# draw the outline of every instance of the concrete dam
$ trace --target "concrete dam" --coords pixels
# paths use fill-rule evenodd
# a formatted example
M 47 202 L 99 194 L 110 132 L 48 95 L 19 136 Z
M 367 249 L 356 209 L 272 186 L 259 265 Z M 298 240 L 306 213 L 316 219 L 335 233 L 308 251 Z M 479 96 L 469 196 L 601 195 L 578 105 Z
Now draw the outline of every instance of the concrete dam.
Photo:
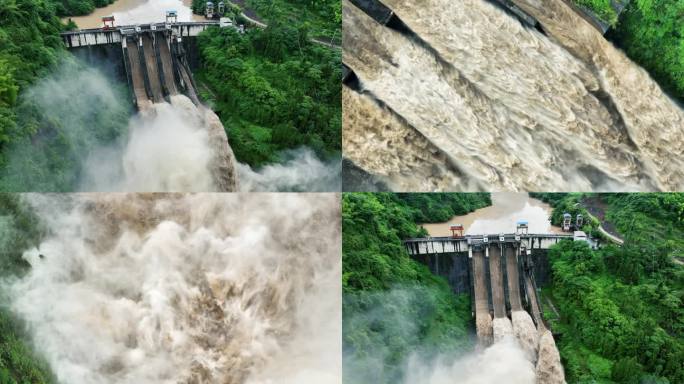
M 151 104 L 168 101 L 171 96 L 184 93 L 195 105 L 199 104 L 191 70 L 197 67 L 199 60 L 195 41 L 196 36 L 207 28 L 219 26 L 219 22 L 206 22 L 156 23 L 111 28 L 89 29 L 72 32 L 66 32 L 61 34 L 64 43 L 74 55 L 84 58 L 88 62 L 95 62 L 106 67 L 120 78 L 125 77 L 134 103 L 138 109 L 144 109 Z
M 126 184 L 113 189 L 118 190 L 153 190 L 176 191 L 180 190 L 233 191 L 238 189 L 236 161 L 223 125 L 218 116 L 200 102 L 191 72 L 199 67 L 200 60 L 196 37 L 208 28 L 233 27 L 229 19 L 205 22 L 175 22 L 173 11 L 167 11 L 167 22 L 114 27 L 112 17 L 104 18 L 105 27 L 61 33 L 63 41 L 73 55 L 90 65 L 99 69 L 115 82 L 126 83 L 132 103 L 140 113 L 131 118 L 126 147 L 121 150 L 121 171 L 115 171 L 123 175 L 113 182 Z M 94 178 L 95 189 L 111 189 L 112 180 Z M 166 147 L 153 150 L 155 138 L 162 135 L 168 138 Z M 144 142 L 151 135 L 151 142 Z
M 499 234 L 495 235 L 469 235 L 455 238 L 447 237 L 418 238 L 405 240 L 404 245 L 411 257 L 429 267 L 432 273 L 446 278 L 455 293 L 470 293 L 473 298 L 473 314 L 477 317 L 478 313 L 492 315 L 496 318 L 503 317 L 523 308 L 523 302 L 537 325 L 542 324 L 539 308 L 535 292 L 537 285 L 545 285 L 550 275 L 550 268 L 547 258 L 547 249 L 560 241 L 578 239 L 582 237 L 571 234 Z
M 536 365 L 537 383 L 564 383 L 564 374 L 553 336 L 544 323 L 541 303 L 537 293 L 537 285 L 544 285 L 551 274 L 546 252 L 551 246 L 561 241 L 586 241 L 595 246 L 583 232 L 578 231 L 571 234 L 528 234 L 525 230 L 510 234 L 466 235 L 459 234 L 449 237 L 416 238 L 404 240 L 404 246 L 411 257 L 429 267 L 432 273 L 446 278 L 455 293 L 470 293 L 472 313 L 474 317 L 478 339 L 484 347 L 497 342 L 508 336 L 515 336 Z

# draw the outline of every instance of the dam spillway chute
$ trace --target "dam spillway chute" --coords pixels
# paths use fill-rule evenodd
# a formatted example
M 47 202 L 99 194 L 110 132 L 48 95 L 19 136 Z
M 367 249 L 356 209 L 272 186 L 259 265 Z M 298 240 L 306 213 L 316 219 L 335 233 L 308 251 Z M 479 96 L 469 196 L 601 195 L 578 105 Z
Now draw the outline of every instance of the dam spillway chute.
M 138 109 L 145 109 L 150 103 L 160 103 L 168 100 L 172 96 L 182 93 L 189 97 L 196 106 L 200 104 L 190 70 L 186 59 L 181 37 L 175 35 L 168 29 L 139 31 L 127 35 L 122 43 L 127 70 L 128 81 L 133 90 L 134 100 Z

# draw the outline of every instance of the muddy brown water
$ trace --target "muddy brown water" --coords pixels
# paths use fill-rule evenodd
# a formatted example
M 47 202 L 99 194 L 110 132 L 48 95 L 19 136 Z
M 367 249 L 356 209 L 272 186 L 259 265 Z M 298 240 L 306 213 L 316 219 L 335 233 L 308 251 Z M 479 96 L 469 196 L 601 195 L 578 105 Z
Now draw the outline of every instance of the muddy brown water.
M 206 21 L 203 15 L 194 15 L 191 10 L 192 0 L 118 0 L 113 3 L 103 8 L 98 8 L 89 15 L 63 18 L 62 20 L 66 22 L 70 19 L 76 23 L 80 29 L 97 28 L 102 27 L 102 17 L 113 15 L 115 18 L 115 25 L 129 25 L 150 22 L 160 22 L 165 21 L 165 14 L 167 10 L 176 10 L 178 15 L 178 21 Z
M 415 131 L 437 149 L 431 160 L 411 159 L 411 168 L 429 169 L 430 163 L 447 154 L 450 178 L 467 180 L 441 189 L 460 191 L 489 190 L 606 191 L 629 190 L 679 190 L 684 183 L 684 149 L 681 128 L 684 124 L 684 111 L 662 91 L 643 69 L 633 63 L 561 0 L 513 0 L 516 4 L 540 21 L 549 35 L 525 26 L 491 2 L 476 0 L 383 1 L 407 27 L 391 28 L 378 23 L 348 0 L 343 0 L 344 53 L 343 60 L 355 73 L 359 91 L 378 102 L 367 104 L 366 115 L 393 113 L 403 128 Z M 364 169 L 388 182 L 394 191 L 409 191 L 411 174 L 392 161 L 385 168 L 378 158 L 397 151 L 384 135 L 368 135 L 366 141 L 375 141 L 372 145 L 345 141 L 344 154 L 348 159 Z M 359 113 L 345 114 L 345 128 L 355 124 L 355 130 L 363 132 L 369 121 L 356 119 Z M 370 146 L 389 150 L 367 151 Z M 439 173 L 430 179 L 443 178 Z
M 492 193 L 492 205 L 472 212 L 465 215 L 454 216 L 447 222 L 439 223 L 421 224 L 431 236 L 451 236 L 450 224 L 458 223 L 463 225 L 466 234 L 480 234 L 513 233 L 516 229 L 516 221 L 526 219 L 529 223 L 529 233 L 563 233 L 559 227 L 551 225 L 550 218 L 552 211 L 551 206 L 537 199 L 531 198 L 527 193 Z

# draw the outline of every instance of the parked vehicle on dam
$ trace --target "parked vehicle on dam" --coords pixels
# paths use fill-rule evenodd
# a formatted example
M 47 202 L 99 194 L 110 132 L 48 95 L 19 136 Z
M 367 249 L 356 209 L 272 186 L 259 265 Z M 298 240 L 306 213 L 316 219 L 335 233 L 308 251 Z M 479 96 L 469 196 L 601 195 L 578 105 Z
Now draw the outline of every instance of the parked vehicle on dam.
M 208 19 L 220 19 L 225 13 L 225 4 L 222 0 L 215 5 L 213 2 L 207 2 L 205 6 L 205 17 Z
M 575 230 L 576 231 L 581 229 L 583 225 L 584 220 L 582 214 L 576 214 L 574 225 L 572 221 L 572 216 L 567 212 L 563 214 L 562 230 L 566 232 Z
M 573 234 L 573 240 L 576 241 L 584 241 L 589 242 L 587 236 L 585 232 L 581 231 L 574 231 Z
M 572 222 L 571 215 L 567 212 L 563 214 L 562 230 L 566 232 L 567 232 L 571 230 L 571 220 Z

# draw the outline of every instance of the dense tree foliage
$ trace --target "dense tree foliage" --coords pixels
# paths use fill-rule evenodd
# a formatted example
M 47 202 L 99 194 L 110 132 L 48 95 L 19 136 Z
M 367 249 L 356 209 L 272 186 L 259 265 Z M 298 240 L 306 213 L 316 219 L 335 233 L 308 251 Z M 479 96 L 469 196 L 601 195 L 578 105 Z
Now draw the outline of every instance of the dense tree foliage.
M 21 257 L 22 252 L 32 246 L 36 246 L 42 234 L 42 228 L 36 216 L 21 200 L 20 195 L 14 194 L 0 193 L 0 276 L 6 276 L 9 274 L 17 274 L 23 272 L 28 265 Z
M 684 101 L 684 1 L 678 0 L 633 0 L 622 14 L 616 28 L 608 33 L 608 37 L 615 41 L 618 46 L 625 51 L 630 58 L 646 69 L 663 88 L 679 100 Z
M 491 196 L 487 193 L 435 193 L 431 194 L 419 193 L 404 193 L 397 195 L 399 199 L 405 203 L 412 211 L 414 222 L 421 223 L 432 223 L 445 222 L 455 215 L 463 215 L 476 209 L 491 205 Z
M 283 150 L 304 146 L 310 147 L 321 157 L 338 156 L 341 145 L 341 59 L 339 51 L 312 43 L 304 27 L 296 28 L 274 23 L 265 29 L 251 29 L 245 34 L 240 34 L 231 29 L 209 29 L 198 38 L 204 66 L 199 76 L 215 95 L 213 107 L 227 128 L 232 147 L 239 161 L 256 166 L 277 160 Z
M 471 324 L 470 302 L 467 295 L 454 295 L 445 279 L 435 276 L 423 265 L 411 259 L 402 244 L 402 239 L 427 234 L 415 223 L 442 221 L 456 213 L 463 213 L 491 204 L 487 194 L 440 194 L 345 193 L 343 197 L 343 325 L 345 364 L 345 382 L 354 383 L 362 382 L 393 383 L 400 382 L 406 360 L 410 355 L 426 356 L 436 352 L 455 353 L 469 347 L 472 340 L 469 336 Z
M 0 383 L 7 384 L 23 384 L 27 383 L 36 384 L 42 384 L 55 383 L 56 381 L 50 372 L 45 362 L 36 357 L 34 353 L 27 345 L 24 341 L 24 336 L 18 322 L 11 314 L 0 306 Z
M 602 20 L 611 25 L 615 25 L 618 19 L 618 15 L 612 5 L 612 0 L 573 0 L 576 4 L 594 13 L 598 17 Z M 621 0 L 617 0 L 617 2 L 622 2 Z
M 42 234 L 42 228 L 37 218 L 33 213 L 22 201 L 18 195 L 8 194 L 0 194 L 0 280 L 15 275 L 20 275 L 27 270 L 28 265 L 21 257 L 21 252 L 26 249 L 37 244 Z M 47 367 L 45 362 L 38 358 L 25 342 L 27 336 L 23 332 L 19 321 L 4 307 L 4 303 L 0 299 L 0 384 L 18 384 L 31 383 L 42 384 L 55 382 Z
M 613 3 L 623 3 L 627 0 L 574 0 L 575 4 L 590 11 L 612 27 L 607 33 L 607 37 L 616 43 L 633 60 L 646 69 L 665 90 L 676 98 L 684 101 L 684 3 L 680 0 L 632 0 L 618 17 L 617 13 L 613 7 Z
M 681 363 L 684 359 L 684 269 L 674 261 L 673 257 L 681 257 L 684 249 L 684 194 L 601 194 L 600 198 L 607 204 L 606 219 L 613 223 L 625 239 L 624 247 L 608 246 L 594 252 L 583 242 L 562 242 L 548 251 L 553 272 L 552 295 L 561 314 L 561 320 L 553 323 L 554 330 L 563 334 L 558 343 L 569 382 L 634 383 L 684 383 L 684 369 Z M 548 196 L 553 205 L 561 207 L 577 200 L 577 194 Z
M 5 0 L 0 3 L 0 151 L 18 135 L 25 135 L 26 127 L 17 127 L 15 106 L 16 107 L 20 90 L 24 89 L 38 77 L 46 74 L 48 66 L 56 62 L 58 52 L 63 47 L 58 34 L 61 28 L 59 20 L 55 15 L 54 3 L 43 0 Z
M 57 15 L 61 17 L 86 15 L 94 11 L 96 7 L 104 7 L 114 2 L 116 0 L 52 0 L 56 8 Z
M 284 23 L 292 25 L 300 25 L 311 31 L 312 37 L 319 38 L 325 38 L 337 42 L 341 40 L 342 31 L 341 24 L 342 20 L 341 1 L 335 0 L 241 0 L 246 6 L 256 11 L 259 15 L 263 15 L 265 22 L 269 24 L 274 21 L 278 21 Z
M 67 94 L 63 88 L 53 90 L 53 104 L 48 108 L 38 100 L 46 97 L 29 92 L 38 82 L 55 80 L 54 76 L 47 80 L 48 75 L 70 69 L 75 76 L 69 81 L 74 84 L 85 69 L 66 53 L 59 35 L 63 27 L 56 15 L 56 2 L 46 0 L 9 0 L 0 2 L 0 191 L 64 191 L 73 190 L 79 178 L 79 166 L 87 151 L 98 143 L 111 141 L 126 125 L 131 110 L 125 106 L 113 105 L 102 97 L 88 97 L 86 106 L 68 98 L 75 96 L 83 96 L 80 91 L 74 95 Z M 81 124 L 76 124 L 75 117 L 81 117 Z M 123 88 L 115 91 L 125 92 Z

